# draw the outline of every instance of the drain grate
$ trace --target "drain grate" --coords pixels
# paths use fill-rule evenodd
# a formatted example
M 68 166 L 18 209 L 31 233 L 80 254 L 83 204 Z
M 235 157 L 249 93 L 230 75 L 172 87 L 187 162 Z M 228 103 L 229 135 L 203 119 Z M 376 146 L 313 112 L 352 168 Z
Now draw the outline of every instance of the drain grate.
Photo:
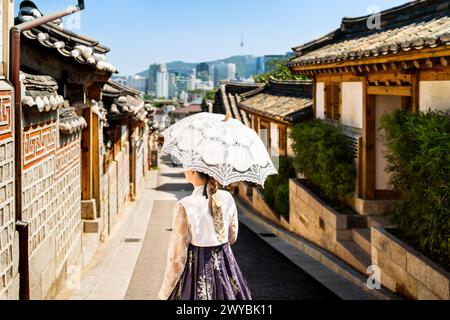
M 128 238 L 123 241 L 126 243 L 139 243 L 143 241 L 142 239 L 132 238 Z
M 277 236 L 271 233 L 260 233 L 261 236 L 265 238 L 274 238 Z

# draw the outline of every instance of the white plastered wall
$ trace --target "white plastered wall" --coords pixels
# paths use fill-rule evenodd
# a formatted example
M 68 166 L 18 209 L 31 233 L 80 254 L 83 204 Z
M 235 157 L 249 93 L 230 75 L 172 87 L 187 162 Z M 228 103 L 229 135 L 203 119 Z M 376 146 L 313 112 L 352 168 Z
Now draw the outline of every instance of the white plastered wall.
M 360 129 L 364 128 L 363 127 L 363 102 L 364 104 L 363 95 L 363 82 L 342 82 L 342 108 L 341 121 L 344 125 Z
M 419 100 L 420 111 L 426 112 L 430 109 L 435 110 L 446 111 L 450 110 L 450 81 L 420 81 L 419 92 L 420 99 Z
M 381 138 L 382 134 L 378 129 L 380 125 L 380 118 L 384 115 L 395 111 L 401 108 L 401 97 L 397 96 L 376 96 L 376 162 L 376 190 L 388 190 L 390 175 L 386 171 L 388 163 L 386 156 L 387 148 L 383 142 Z
M 324 119 L 325 117 L 324 113 L 325 109 L 325 86 L 323 82 L 317 82 L 316 85 L 315 110 L 316 114 L 315 115 L 317 119 Z

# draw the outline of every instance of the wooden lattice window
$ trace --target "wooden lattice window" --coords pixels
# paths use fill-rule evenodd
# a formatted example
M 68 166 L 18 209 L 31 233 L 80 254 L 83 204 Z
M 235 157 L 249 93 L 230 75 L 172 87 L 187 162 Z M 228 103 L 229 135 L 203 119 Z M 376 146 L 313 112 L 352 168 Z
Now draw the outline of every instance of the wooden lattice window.
M 325 85 L 325 115 L 326 119 L 339 120 L 341 119 L 341 82 L 327 82 Z

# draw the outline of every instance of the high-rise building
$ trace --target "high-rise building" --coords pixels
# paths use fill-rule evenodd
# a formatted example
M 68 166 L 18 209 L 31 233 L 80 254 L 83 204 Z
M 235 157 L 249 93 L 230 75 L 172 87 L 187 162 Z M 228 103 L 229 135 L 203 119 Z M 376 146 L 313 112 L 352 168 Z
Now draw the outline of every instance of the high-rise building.
M 196 77 L 196 71 L 195 68 L 189 77 L 188 82 L 188 90 L 191 91 L 196 89 L 197 78 Z
M 184 77 L 179 76 L 176 80 L 176 85 L 179 93 L 181 93 L 183 91 L 187 92 L 188 90 L 188 79 Z
M 176 98 L 178 94 L 178 90 L 176 82 L 177 78 L 176 74 L 172 73 L 170 73 L 169 76 L 169 97 L 172 98 Z
M 148 82 L 147 78 L 137 75 L 133 76 L 131 76 L 127 78 L 126 84 L 127 86 L 140 91 L 144 93 L 147 93 L 148 91 Z
M 220 83 L 220 81 L 226 80 L 227 81 L 234 80 L 236 77 L 236 65 L 231 63 L 225 64 L 227 63 L 222 63 L 214 65 L 214 87 L 218 87 Z
M 246 56 L 245 59 L 245 78 L 249 78 L 257 74 L 257 58 L 253 56 Z
M 156 64 L 152 64 L 154 65 L 150 65 L 148 73 L 148 82 L 147 89 L 149 94 L 155 95 L 156 93 L 157 74 L 160 68 L 160 66 Z
M 210 80 L 210 66 L 206 63 L 201 63 L 196 66 L 197 78 L 201 80 L 206 82 Z
M 257 57 L 256 62 L 256 74 L 261 74 L 265 73 L 265 66 L 264 57 Z
M 161 64 L 158 72 L 157 73 L 156 94 L 157 98 L 169 98 L 169 75 L 168 70 L 166 64 Z

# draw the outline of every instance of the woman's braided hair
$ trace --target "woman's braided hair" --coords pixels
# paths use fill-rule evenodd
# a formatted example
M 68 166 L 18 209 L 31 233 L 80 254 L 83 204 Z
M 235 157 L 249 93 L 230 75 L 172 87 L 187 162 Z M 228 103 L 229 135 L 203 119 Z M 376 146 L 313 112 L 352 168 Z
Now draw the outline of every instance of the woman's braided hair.
M 213 218 L 215 231 L 219 241 L 222 242 L 226 240 L 225 237 L 223 215 L 222 209 L 216 198 L 216 196 L 219 186 L 218 182 L 212 177 L 202 172 L 198 172 L 201 178 L 206 181 L 205 186 L 203 191 L 203 195 L 209 200 L 209 204 L 210 212 Z

